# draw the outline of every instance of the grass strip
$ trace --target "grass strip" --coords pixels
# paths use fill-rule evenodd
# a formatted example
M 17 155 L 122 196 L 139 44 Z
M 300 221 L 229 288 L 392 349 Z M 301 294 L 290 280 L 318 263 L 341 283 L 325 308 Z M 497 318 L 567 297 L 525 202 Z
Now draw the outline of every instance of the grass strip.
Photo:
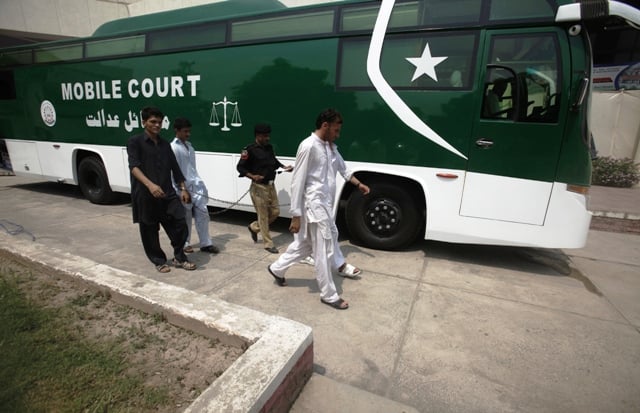
M 4 267 L 0 272 L 0 369 L 0 411 L 7 412 L 129 412 L 152 411 L 154 407 L 167 401 L 166 389 L 146 388 L 141 380 L 126 373 L 129 367 L 121 353 L 122 349 L 117 339 L 89 342 L 68 321 L 73 310 L 70 305 L 59 308 L 48 308 L 38 304 L 27 297 L 20 287 L 26 274 L 17 274 Z

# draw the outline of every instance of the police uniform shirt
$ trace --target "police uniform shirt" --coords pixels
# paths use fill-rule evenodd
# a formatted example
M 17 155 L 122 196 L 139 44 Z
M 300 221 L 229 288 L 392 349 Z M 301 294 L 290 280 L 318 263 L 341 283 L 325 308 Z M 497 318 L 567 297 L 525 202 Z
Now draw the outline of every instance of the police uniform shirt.
M 240 160 L 237 165 L 237 169 L 242 178 L 248 174 L 261 175 L 264 179 L 257 183 L 266 184 L 274 181 L 277 169 L 284 166 L 275 156 L 273 148 L 271 144 L 263 145 L 252 143 L 243 149 Z

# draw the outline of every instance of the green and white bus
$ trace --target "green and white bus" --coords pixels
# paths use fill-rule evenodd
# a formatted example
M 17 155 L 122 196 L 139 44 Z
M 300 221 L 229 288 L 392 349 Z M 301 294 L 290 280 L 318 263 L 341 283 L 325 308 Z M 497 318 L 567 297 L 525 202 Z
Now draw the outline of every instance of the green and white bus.
M 212 206 L 226 207 L 247 191 L 249 180 L 238 178 L 235 166 L 242 148 L 253 140 L 253 124 L 268 121 L 273 127 L 272 141 L 283 163 L 295 163 L 296 145 L 312 131 L 316 113 L 329 106 L 338 109 L 345 118 L 339 149 L 358 178 L 372 187 L 367 197 L 342 182 L 338 185 L 336 212 L 345 214 L 350 235 L 365 246 L 383 249 L 401 248 L 419 237 L 450 242 L 547 247 L 579 248 L 585 244 L 591 217 L 586 207 L 591 170 L 587 119 L 591 80 L 591 51 L 584 22 L 616 18 L 640 25 L 640 11 L 617 1 L 519 0 L 417 0 L 347 1 L 289 8 L 274 0 L 231 0 L 212 4 L 112 21 L 101 26 L 91 37 L 45 43 L 0 50 L 0 136 L 6 143 L 14 173 L 79 185 L 86 198 L 95 203 L 109 203 L 114 192 L 129 192 L 130 182 L 125 145 L 129 136 L 142 132 L 140 109 L 148 105 L 158 106 L 166 114 L 163 137 L 172 139 L 171 121 L 181 115 L 191 119 L 199 169 L 209 188 Z M 288 203 L 289 174 L 280 174 L 276 183 L 282 205 Z M 239 204 L 238 209 L 253 210 L 249 205 Z

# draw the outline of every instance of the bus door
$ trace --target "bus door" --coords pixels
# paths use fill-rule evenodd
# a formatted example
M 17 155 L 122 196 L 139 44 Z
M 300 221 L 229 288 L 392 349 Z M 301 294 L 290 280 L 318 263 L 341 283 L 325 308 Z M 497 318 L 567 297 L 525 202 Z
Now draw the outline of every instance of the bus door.
M 484 40 L 484 53 L 481 77 L 483 83 L 478 89 L 482 94 L 481 107 L 477 115 L 469 149 L 468 164 L 460 210 L 460 215 L 465 216 L 538 225 L 543 225 L 556 171 L 562 141 L 564 126 L 559 118 L 561 101 L 562 73 L 568 73 L 568 64 L 563 61 L 559 39 L 563 38 L 562 33 L 553 29 L 544 32 L 523 29 L 487 31 Z

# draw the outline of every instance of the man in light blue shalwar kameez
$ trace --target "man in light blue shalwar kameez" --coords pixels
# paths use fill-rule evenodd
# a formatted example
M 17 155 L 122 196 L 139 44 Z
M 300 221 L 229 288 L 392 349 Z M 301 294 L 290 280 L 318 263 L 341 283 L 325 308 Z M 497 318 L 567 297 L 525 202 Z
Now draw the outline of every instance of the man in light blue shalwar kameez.
M 209 227 L 210 219 L 207 207 L 208 199 L 208 192 L 204 182 L 199 175 L 196 168 L 195 151 L 189 140 L 191 133 L 191 124 L 189 120 L 185 118 L 176 118 L 174 121 L 174 128 L 176 136 L 172 142 L 171 147 L 182 172 L 185 178 L 185 185 L 191 197 L 191 204 L 184 204 L 186 215 L 186 221 L 189 229 L 187 239 L 185 243 L 185 252 L 193 252 L 193 248 L 190 244 L 191 237 L 192 221 L 192 216 L 195 221 L 195 225 L 199 240 L 200 251 L 217 254 L 220 250 L 212 243 L 209 231 Z

